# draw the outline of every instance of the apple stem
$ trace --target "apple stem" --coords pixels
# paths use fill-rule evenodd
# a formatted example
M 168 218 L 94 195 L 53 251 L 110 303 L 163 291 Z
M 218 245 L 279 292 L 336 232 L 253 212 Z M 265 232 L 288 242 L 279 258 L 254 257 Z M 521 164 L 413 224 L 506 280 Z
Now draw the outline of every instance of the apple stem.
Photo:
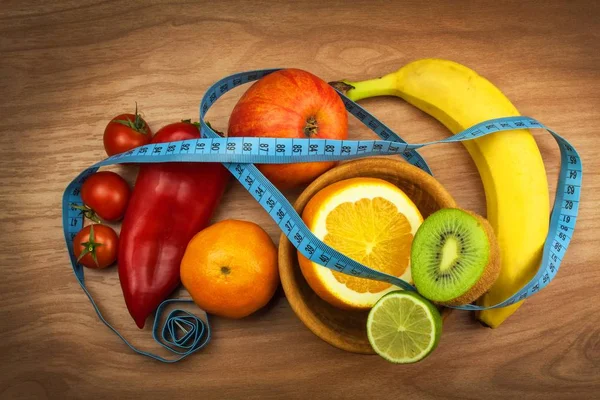
M 305 136 L 309 137 L 309 138 L 316 135 L 318 130 L 318 126 L 316 118 L 312 116 L 308 118 L 306 122 L 306 126 L 304 128 L 304 132 Z

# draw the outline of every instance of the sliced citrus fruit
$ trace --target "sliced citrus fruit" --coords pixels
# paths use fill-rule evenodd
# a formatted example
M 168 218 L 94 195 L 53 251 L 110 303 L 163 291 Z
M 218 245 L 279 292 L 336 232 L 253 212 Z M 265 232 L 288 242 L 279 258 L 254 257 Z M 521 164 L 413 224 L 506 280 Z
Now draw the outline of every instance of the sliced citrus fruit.
M 442 319 L 440 313 L 434 305 L 416 293 L 407 291 L 394 291 L 383 296 L 370 311 L 367 321 L 367 333 L 369 341 L 375 352 L 387 360 L 394 363 L 413 363 L 421 360 L 427 356 L 437 347 L 442 331 Z
M 406 194 L 396 186 L 384 180 L 373 178 L 353 178 L 337 182 L 323 189 L 313 196 L 304 209 L 302 218 L 312 232 L 322 241 L 351 258 L 371 268 L 411 281 L 410 264 L 410 251 L 413 237 L 423 220 L 419 210 Z M 388 283 L 351 276 L 329 269 L 311 261 L 298 252 L 301 270 L 311 288 L 322 298 L 334 306 L 347 309 L 370 309 L 382 295 L 397 288 Z

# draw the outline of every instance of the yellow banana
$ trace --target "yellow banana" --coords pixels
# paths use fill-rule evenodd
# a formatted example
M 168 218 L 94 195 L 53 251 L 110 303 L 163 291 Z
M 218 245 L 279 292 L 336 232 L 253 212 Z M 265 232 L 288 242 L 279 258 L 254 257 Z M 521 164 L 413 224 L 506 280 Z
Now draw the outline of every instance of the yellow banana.
M 535 275 L 540 264 L 542 248 L 548 231 L 549 219 L 549 196 L 546 174 L 541 155 L 533 137 L 528 130 L 512 130 L 493 134 L 463 143 L 475 162 L 484 185 L 487 205 L 487 217 L 497 235 L 502 255 L 501 273 L 494 285 L 479 301 L 480 305 L 488 306 L 501 302 L 517 291 Z M 425 59 L 410 63 L 398 70 L 383 77 L 359 82 L 334 82 L 334 86 L 344 90 L 349 98 L 356 101 L 364 98 L 385 95 L 397 96 L 434 117 L 448 128 L 454 134 L 483 121 L 495 118 L 520 115 L 517 110 L 498 88 L 472 70 L 458 63 L 437 59 Z M 521 305 L 522 301 L 511 306 L 478 312 L 478 318 L 485 324 L 495 329 Z

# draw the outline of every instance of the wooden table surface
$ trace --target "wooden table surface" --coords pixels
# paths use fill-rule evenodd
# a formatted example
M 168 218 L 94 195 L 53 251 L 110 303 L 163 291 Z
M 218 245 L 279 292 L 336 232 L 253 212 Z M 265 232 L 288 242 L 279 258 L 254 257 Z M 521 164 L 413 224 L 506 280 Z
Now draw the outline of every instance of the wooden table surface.
M 598 263 L 600 181 L 598 156 L 600 116 L 600 2 L 535 2 L 479 1 L 283 2 L 232 1 L 194 2 L 124 2 L 91 0 L 54 2 L 7 0 L 0 4 L 0 203 L 0 399 L 131 398 L 219 399 L 348 398 L 543 398 L 588 399 L 600 397 L 600 270 Z M 206 88 L 224 75 L 251 69 L 282 66 L 304 68 L 327 80 L 346 78 L 357 80 L 389 73 L 412 60 L 427 57 L 449 58 L 472 67 L 500 87 L 525 115 L 532 115 L 568 138 L 582 154 L 585 173 L 580 217 L 571 246 L 555 282 L 531 299 L 497 331 L 480 326 L 468 312 L 455 312 L 448 319 L 439 349 L 425 361 L 411 366 L 394 366 L 377 357 L 345 353 L 316 338 L 294 315 L 281 290 L 265 310 L 240 321 L 212 318 L 213 340 L 203 351 L 180 363 L 167 365 L 134 354 L 99 321 L 72 273 L 63 239 L 60 202 L 65 185 L 81 170 L 104 157 L 101 135 L 110 117 L 133 108 L 136 101 L 152 128 L 184 118 L 198 118 L 198 103 Z M 456 143 L 423 150 L 437 177 L 464 207 L 485 213 L 485 199 L 476 169 L 462 146 Z M 410 142 L 440 139 L 448 133 L 438 122 L 394 97 L 365 100 L 363 104 Z M 91 289 L 110 321 L 128 338 L 143 349 L 156 350 L 148 328 L 138 331 L 125 309 L 115 267 L 100 273 L 85 272 Z M 257 222 L 278 242 L 278 228 L 237 183 L 230 188 L 215 219 L 236 218 Z M 555 191 L 559 152 L 552 138 L 543 131 L 534 132 L 544 157 L 553 195 Z M 208 117 L 218 129 L 225 130 L 229 113 L 243 89 L 236 90 L 217 104 Z M 370 137 L 369 133 L 352 120 L 351 138 Z M 135 170 L 119 168 L 132 182 Z M 298 193 L 287 193 L 292 201 Z

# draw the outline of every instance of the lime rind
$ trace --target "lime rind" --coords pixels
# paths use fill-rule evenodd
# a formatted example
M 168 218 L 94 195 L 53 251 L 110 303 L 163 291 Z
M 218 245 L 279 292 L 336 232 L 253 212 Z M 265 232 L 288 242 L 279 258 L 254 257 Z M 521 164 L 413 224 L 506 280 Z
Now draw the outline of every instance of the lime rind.
M 394 363 L 413 363 L 421 360 L 430 354 L 436 347 L 441 336 L 442 322 L 439 312 L 433 304 L 414 292 L 402 291 L 395 291 L 387 294 L 378 301 L 370 312 L 367 321 L 367 333 L 369 341 L 375 352 L 388 361 Z

